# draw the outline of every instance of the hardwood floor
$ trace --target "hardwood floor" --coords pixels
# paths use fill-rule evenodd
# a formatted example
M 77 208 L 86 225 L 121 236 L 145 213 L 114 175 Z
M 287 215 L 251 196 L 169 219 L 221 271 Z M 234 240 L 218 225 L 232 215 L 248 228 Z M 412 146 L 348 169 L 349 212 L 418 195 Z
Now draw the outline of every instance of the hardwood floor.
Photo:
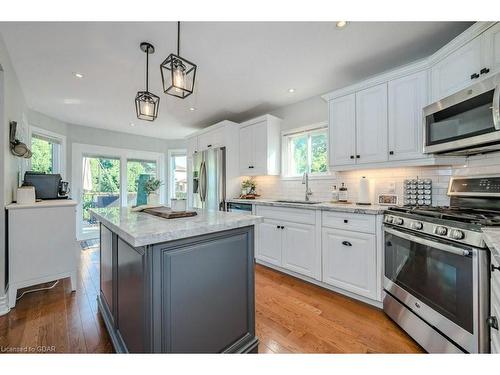
M 373 307 L 261 266 L 256 266 L 256 329 L 260 342 L 259 353 L 417 353 L 424 351 L 381 311 Z M 65 353 L 113 353 L 113 348 L 101 317 L 97 310 L 96 298 L 99 288 L 99 252 L 95 250 L 82 251 L 77 291 L 72 294 L 69 279 L 61 280 L 57 286 L 51 290 L 26 294 L 10 313 L 0 317 L 0 353 L 24 352 Z

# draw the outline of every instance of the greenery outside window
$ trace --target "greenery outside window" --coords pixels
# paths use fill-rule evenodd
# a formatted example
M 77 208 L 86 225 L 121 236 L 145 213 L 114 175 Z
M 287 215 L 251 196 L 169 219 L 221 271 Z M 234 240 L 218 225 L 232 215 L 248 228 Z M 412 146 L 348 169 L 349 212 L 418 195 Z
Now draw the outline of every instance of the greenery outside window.
M 283 147 L 283 165 L 284 177 L 297 177 L 301 176 L 306 172 L 313 176 L 328 175 L 328 130 L 326 126 L 316 126 L 284 134 L 282 143 Z
M 47 131 L 41 131 L 39 132 L 31 131 L 31 145 L 32 157 L 30 160 L 30 167 L 32 171 L 43 173 L 58 173 L 64 176 L 64 137 L 55 135 L 53 136 Z

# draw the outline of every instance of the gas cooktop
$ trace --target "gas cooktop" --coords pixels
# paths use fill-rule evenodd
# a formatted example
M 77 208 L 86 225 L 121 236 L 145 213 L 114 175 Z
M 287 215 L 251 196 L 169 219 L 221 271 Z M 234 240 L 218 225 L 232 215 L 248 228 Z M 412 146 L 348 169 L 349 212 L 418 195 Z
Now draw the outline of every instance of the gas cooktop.
M 500 211 L 475 208 L 449 207 L 448 206 L 434 207 L 424 207 L 404 206 L 402 207 L 393 207 L 389 208 L 390 211 L 401 212 L 440 219 L 449 220 L 485 226 L 500 226 Z

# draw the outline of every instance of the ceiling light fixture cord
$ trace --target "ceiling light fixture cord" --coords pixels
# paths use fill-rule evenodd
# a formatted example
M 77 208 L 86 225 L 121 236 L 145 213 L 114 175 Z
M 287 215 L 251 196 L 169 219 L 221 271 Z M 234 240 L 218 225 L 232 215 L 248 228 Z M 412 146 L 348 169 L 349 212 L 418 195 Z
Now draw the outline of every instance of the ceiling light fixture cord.
M 177 36 L 177 55 L 180 56 L 180 21 L 178 21 L 177 30 L 178 31 Z
M 149 46 L 147 46 L 146 49 L 146 92 L 149 92 L 149 57 Z

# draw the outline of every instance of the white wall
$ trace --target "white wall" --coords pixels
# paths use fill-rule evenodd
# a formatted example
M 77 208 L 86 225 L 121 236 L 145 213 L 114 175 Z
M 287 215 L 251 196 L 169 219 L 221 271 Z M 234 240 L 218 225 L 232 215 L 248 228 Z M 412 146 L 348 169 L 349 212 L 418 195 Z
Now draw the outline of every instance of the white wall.
M 2 149 L 0 156 L 0 174 L 1 178 L 0 191 L 0 207 L 3 207 L 12 201 L 12 193 L 17 181 L 17 173 L 18 159 L 10 154 L 8 141 L 9 135 L 9 121 L 17 121 L 19 126 L 22 126 L 23 114 L 26 108 L 25 98 L 12 65 L 3 40 L 0 35 L 0 66 L 2 71 L 0 81 L 0 128 L 1 126 L 0 138 Z M 0 311 L 2 308 L 2 302 L 5 295 L 5 267 L 6 263 L 5 248 L 5 216 L 2 212 L 0 216 Z

